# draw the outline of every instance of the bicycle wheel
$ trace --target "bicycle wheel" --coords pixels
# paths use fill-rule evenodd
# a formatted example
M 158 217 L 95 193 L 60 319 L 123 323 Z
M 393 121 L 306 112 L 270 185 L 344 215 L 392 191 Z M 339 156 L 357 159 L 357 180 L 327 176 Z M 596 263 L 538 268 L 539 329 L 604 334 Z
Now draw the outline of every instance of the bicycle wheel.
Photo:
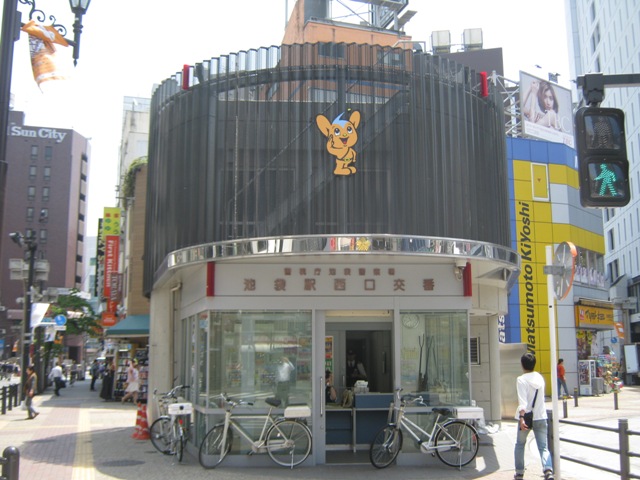
M 228 428 L 226 440 L 223 451 L 222 439 L 223 441 L 224 424 L 220 424 L 213 427 L 206 435 L 199 449 L 199 461 L 202 467 L 206 469 L 214 468 L 222 462 L 230 450 L 232 445 L 232 440 L 233 440 L 231 428 Z
M 299 421 L 290 419 L 285 419 L 274 424 L 268 431 L 266 435 L 266 446 L 268 454 L 276 464 L 292 468 L 303 462 L 310 454 L 312 442 L 312 436 L 308 427 Z
M 394 425 L 387 425 L 378 431 L 371 444 L 369 454 L 370 461 L 374 467 L 381 469 L 386 467 L 395 461 L 402 447 L 403 439 L 402 431 Z
M 171 425 L 169 417 L 160 417 L 153 422 L 150 428 L 150 434 L 151 442 L 158 451 L 166 455 L 170 454 L 170 431 Z
M 479 441 L 477 431 L 471 426 L 465 422 L 459 421 L 451 421 L 441 426 L 436 436 L 435 441 L 436 453 L 439 459 L 444 463 L 453 467 L 461 467 L 467 465 L 476 457 L 479 447 Z
M 176 458 L 179 463 L 183 457 L 184 439 L 179 421 L 177 418 L 173 423 L 172 431 L 171 436 L 171 444 L 170 448 L 171 452 Z

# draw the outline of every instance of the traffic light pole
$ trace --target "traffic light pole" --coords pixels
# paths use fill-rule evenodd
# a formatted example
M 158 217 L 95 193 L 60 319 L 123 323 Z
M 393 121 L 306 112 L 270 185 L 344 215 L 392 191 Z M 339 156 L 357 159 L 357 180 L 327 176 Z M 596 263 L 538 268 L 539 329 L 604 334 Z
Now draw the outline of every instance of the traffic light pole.
M 592 73 L 577 77 L 577 84 L 578 88 L 582 89 L 584 99 L 588 105 L 598 106 L 604 98 L 604 94 L 605 86 L 631 87 L 640 85 L 640 74 L 613 74 L 607 75 L 600 73 Z

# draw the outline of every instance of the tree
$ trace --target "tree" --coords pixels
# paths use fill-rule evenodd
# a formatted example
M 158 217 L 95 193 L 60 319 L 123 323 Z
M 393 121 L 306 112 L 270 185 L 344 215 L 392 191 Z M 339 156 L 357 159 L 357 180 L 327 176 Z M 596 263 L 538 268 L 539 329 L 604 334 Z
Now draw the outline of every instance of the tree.
M 59 315 L 63 315 L 67 318 L 66 327 L 66 334 L 77 335 L 87 334 L 94 337 L 100 336 L 101 329 L 98 316 L 91 305 L 86 299 L 82 297 L 81 292 L 76 289 L 72 289 L 67 295 L 59 295 L 56 301 L 50 305 L 48 315 L 54 318 Z M 56 343 L 55 341 L 45 342 L 44 364 L 46 369 L 52 356 L 58 357 L 62 351 L 62 342 Z M 63 332 L 56 332 L 60 334 Z

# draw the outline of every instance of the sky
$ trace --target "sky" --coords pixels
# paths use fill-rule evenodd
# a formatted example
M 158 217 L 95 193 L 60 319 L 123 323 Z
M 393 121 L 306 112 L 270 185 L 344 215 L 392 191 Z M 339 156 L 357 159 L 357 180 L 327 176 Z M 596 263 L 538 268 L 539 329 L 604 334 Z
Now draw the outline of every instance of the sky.
M 181 70 L 184 64 L 192 65 L 217 56 L 248 49 L 281 44 L 286 20 L 296 0 L 193 0 L 178 3 L 153 0 L 92 0 L 83 22 L 79 61 L 75 69 L 71 62 L 72 48 L 60 47 L 58 55 L 70 78 L 40 91 L 33 79 L 29 56 L 27 35 L 23 34 L 15 44 L 12 89 L 15 110 L 25 111 L 27 125 L 73 129 L 89 139 L 91 144 L 88 195 L 87 236 L 97 235 L 97 223 L 105 206 L 115 206 L 119 149 L 122 130 L 123 100 L 125 96 L 151 97 L 154 86 Z M 549 73 L 559 73 L 559 85 L 570 88 L 570 79 L 564 2 L 557 0 L 460 0 L 453 2 L 430 0 L 409 0 L 408 8 L 418 12 L 404 28 L 414 41 L 424 42 L 430 50 L 431 31 L 450 30 L 453 43 L 460 43 L 464 28 L 482 28 L 484 48 L 502 48 L 506 79 L 517 81 L 521 70 L 546 79 Z M 36 6 L 68 28 L 67 38 L 73 38 L 73 18 L 67 0 L 36 0 Z M 347 12 L 338 0 L 331 0 L 334 18 Z M 357 12 L 366 13 L 366 5 L 352 1 L 342 1 Z M 28 10 L 22 5 L 23 23 L 28 19 Z

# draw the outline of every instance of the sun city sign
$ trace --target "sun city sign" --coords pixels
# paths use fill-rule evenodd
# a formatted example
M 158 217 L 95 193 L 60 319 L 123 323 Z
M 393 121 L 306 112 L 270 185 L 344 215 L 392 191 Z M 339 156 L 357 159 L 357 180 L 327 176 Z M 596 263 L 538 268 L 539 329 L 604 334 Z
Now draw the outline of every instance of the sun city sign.
M 27 129 L 22 127 L 18 125 L 12 125 L 10 128 L 10 135 L 15 136 L 37 138 L 52 139 L 56 141 L 56 143 L 61 143 L 67 135 L 67 132 L 60 132 L 55 129 L 47 128 L 43 127 L 38 129 Z

